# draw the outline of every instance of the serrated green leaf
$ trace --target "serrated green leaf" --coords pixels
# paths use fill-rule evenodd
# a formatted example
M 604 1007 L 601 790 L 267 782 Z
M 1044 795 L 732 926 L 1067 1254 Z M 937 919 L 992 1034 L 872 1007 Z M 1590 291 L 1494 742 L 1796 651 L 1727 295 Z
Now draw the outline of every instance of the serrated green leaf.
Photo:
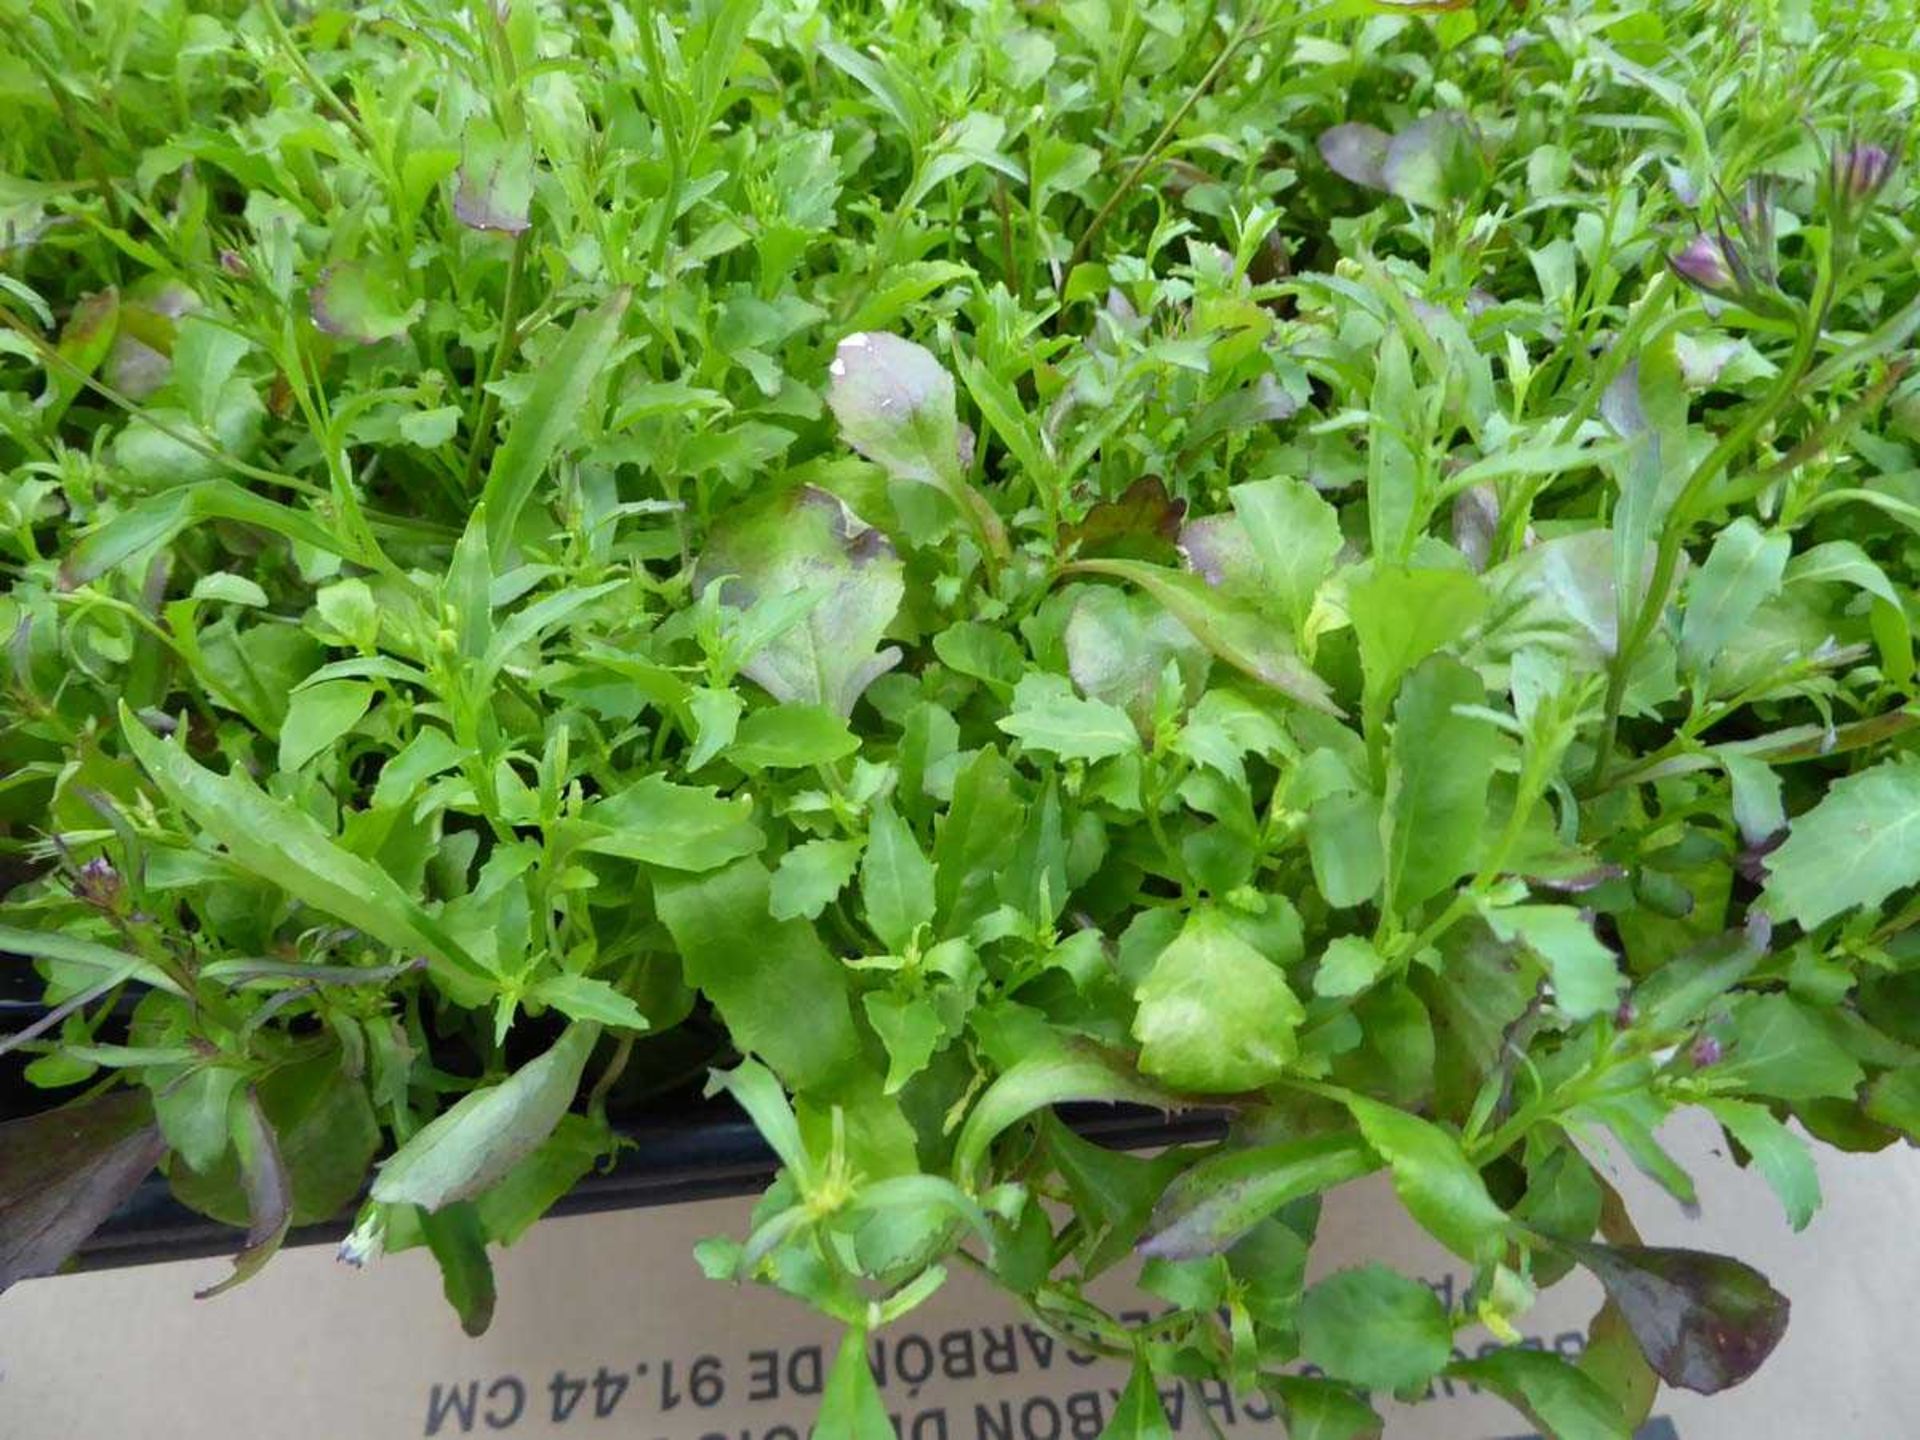
M 1772 913 L 1811 929 L 1853 908 L 1877 906 L 1896 891 L 1920 883 L 1920 763 L 1893 760 L 1835 782 L 1817 806 L 1790 821 L 1787 840 L 1766 859 L 1765 898 Z

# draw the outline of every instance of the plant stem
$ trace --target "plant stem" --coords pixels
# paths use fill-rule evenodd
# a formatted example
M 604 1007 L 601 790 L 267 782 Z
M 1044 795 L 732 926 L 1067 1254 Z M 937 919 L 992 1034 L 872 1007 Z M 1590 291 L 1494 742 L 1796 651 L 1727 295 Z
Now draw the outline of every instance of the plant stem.
M 1237 28 L 1199 81 L 1192 87 L 1143 153 L 1135 162 L 1079 237 L 1059 280 L 1062 290 L 1075 268 L 1086 259 L 1093 242 L 1148 169 L 1154 164 L 1195 105 L 1212 89 L 1242 46 L 1260 32 L 1258 24 L 1251 17 Z
M 502 306 L 499 337 L 480 390 L 480 409 L 473 423 L 463 486 L 469 497 L 474 493 L 482 460 L 490 448 L 490 435 L 498 410 L 498 396 L 490 387 L 502 377 L 509 356 L 517 346 L 523 272 L 532 232 L 530 228 L 516 235 L 510 258 Z
M 1669 511 L 1658 546 L 1654 568 L 1629 632 L 1622 637 L 1610 671 L 1601 735 L 1588 788 L 1590 792 L 1604 786 L 1616 738 L 1625 689 L 1640 651 L 1658 626 L 1696 508 L 1714 480 L 1794 397 L 1819 340 L 1832 287 L 1831 271 L 1823 267 L 1813 303 L 1807 311 L 1793 351 L 1771 390 L 1734 425 L 1691 473 Z

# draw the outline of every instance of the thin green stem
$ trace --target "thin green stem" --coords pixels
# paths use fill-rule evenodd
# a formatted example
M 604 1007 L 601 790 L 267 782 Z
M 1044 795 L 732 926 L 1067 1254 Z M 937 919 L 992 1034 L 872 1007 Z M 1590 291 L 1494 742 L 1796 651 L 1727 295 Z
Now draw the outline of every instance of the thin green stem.
M 1617 735 L 1620 712 L 1635 661 L 1661 621 L 1665 598 L 1673 582 L 1688 533 L 1698 516 L 1694 512 L 1714 481 L 1793 398 L 1812 359 L 1820 335 L 1832 290 L 1832 270 L 1823 267 L 1813 303 L 1806 311 L 1794 349 L 1769 392 L 1731 427 L 1689 476 L 1672 505 L 1658 543 L 1654 567 L 1630 630 L 1622 637 L 1610 671 L 1601 735 L 1589 784 L 1590 791 L 1604 787 Z
M 479 411 L 473 422 L 463 483 L 464 491 L 470 496 L 474 493 L 483 460 L 491 448 L 491 431 L 498 413 L 499 398 L 493 387 L 503 376 L 509 358 L 517 346 L 525 260 L 530 244 L 531 228 L 516 235 L 511 253 L 502 304 L 499 336 L 480 390 Z

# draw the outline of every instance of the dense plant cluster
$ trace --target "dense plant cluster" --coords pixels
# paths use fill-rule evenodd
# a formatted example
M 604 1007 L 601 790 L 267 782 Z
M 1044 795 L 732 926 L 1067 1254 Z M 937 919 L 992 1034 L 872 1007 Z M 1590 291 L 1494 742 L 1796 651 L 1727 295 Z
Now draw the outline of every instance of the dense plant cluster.
M 5 1041 L 40 1098 L 0 1133 L 3 1278 L 51 1269 L 157 1164 L 182 1201 L 248 1229 L 234 1280 L 264 1264 L 289 1228 L 358 1210 L 349 1257 L 427 1244 L 471 1329 L 494 1304 L 486 1247 L 511 1241 L 616 1145 L 615 1120 L 706 1071 L 750 1113 L 783 1165 L 749 1235 L 702 1248 L 707 1270 L 798 1294 L 848 1326 L 819 1433 L 888 1434 L 861 1340 L 971 1265 L 1056 1331 L 1137 1367 L 1111 1435 L 1165 1435 L 1155 1388 L 1205 1376 L 1269 1394 L 1302 1437 L 1375 1434 L 1367 1392 L 1420 1391 L 1440 1370 L 1507 1395 L 1556 1437 L 1627 1436 L 1661 1379 L 1709 1391 L 1745 1378 L 1780 1336 L 1786 1302 L 1737 1261 L 1641 1246 L 1594 1158 L 1613 1147 L 1685 1201 L 1694 1188 L 1657 1133 L 1675 1109 L 1705 1106 L 1802 1226 L 1819 1201 L 1806 1135 L 1854 1150 L 1920 1136 L 1920 786 L 1913 631 L 1920 609 L 1920 390 L 1906 368 L 1920 309 L 1907 148 L 1920 73 L 1907 6 L 1839 3 L 970 0 L 305 5 L 0 1 L 0 848 L 10 869 L 0 946 L 50 1008 Z M 1304 1282 L 1322 1194 L 1374 1170 L 1479 1278 L 1457 1305 L 1377 1265 Z M 1456 1328 L 1508 1335 L 1537 1290 L 1579 1264 L 1612 1296 L 1582 1365 L 1521 1348 L 1457 1361 Z M 1217 1112 L 1224 1139 L 1136 1156 L 1081 1139 L 1053 1107 L 1088 1100 Z M 1100 1310 L 1082 1285 L 1130 1259 L 1166 1313 L 1143 1330 Z

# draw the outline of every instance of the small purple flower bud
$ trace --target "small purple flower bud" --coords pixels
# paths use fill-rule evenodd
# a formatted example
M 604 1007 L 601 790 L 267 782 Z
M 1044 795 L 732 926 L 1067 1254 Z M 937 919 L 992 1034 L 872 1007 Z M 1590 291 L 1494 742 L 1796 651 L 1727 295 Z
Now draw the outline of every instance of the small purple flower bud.
M 1711 1035 L 1701 1035 L 1694 1041 L 1690 1051 L 1690 1057 L 1695 1068 L 1707 1068 L 1719 1063 L 1723 1056 L 1723 1046 L 1717 1038 Z
M 1615 1012 L 1615 1024 L 1622 1029 L 1630 1028 L 1637 1022 L 1639 1015 L 1637 1005 L 1630 998 L 1621 1000 Z
M 122 888 L 122 879 L 113 865 L 103 856 L 97 856 L 81 866 L 73 888 L 77 898 L 101 908 L 112 908 L 119 899 Z
M 1679 277 L 1696 288 L 1713 295 L 1726 295 L 1734 289 L 1734 276 L 1729 266 L 1726 251 L 1721 241 L 1702 232 L 1686 248 L 1669 258 L 1669 264 Z
M 244 278 L 250 274 L 250 269 L 243 257 L 237 252 L 231 249 L 222 249 L 219 253 L 219 264 L 228 275 L 238 278 Z
M 1886 183 L 1892 172 L 1892 155 L 1883 147 L 1866 142 L 1834 151 L 1832 180 L 1836 193 L 1855 204 L 1871 199 Z

